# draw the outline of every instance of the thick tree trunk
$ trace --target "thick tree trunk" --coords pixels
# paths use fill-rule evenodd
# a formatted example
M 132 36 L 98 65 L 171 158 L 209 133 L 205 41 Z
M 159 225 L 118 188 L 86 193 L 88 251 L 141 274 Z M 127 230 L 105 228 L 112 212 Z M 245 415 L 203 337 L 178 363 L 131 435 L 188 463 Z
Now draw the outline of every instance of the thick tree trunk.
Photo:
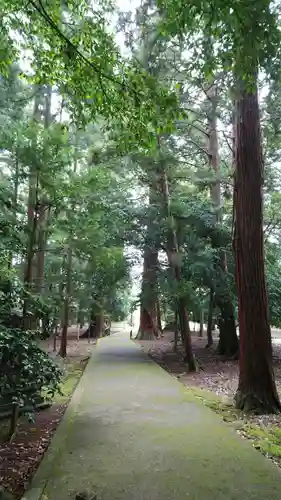
M 80 338 L 89 338 L 97 339 L 103 336 L 104 330 L 104 313 L 101 307 L 97 307 L 97 303 L 98 302 L 94 301 L 90 312 L 90 320 L 88 328 L 80 336 Z
M 147 242 L 144 250 L 142 282 L 140 316 L 140 323 L 138 333 L 136 337 L 139 340 L 151 340 L 159 337 L 161 332 L 158 327 L 157 302 L 158 302 L 157 279 L 158 255 L 158 251 L 154 244 L 153 223 L 149 219 L 148 223 L 147 234 Z M 149 200 L 151 205 L 153 203 L 155 195 L 154 186 L 150 188 Z
M 217 350 L 218 354 L 225 356 L 227 358 L 238 359 L 239 349 L 239 344 L 237 335 L 233 306 L 231 300 L 226 300 L 225 302 L 217 302 L 221 312 L 219 322 L 219 326 L 220 334 L 218 346 Z M 224 299 L 220 298 L 221 301 Z
M 100 310 L 98 314 L 96 316 L 96 330 L 97 338 L 101 338 L 103 336 L 104 332 L 104 314 L 102 310 Z
M 264 263 L 263 220 L 262 186 L 263 182 L 263 158 L 261 144 L 259 109 L 257 90 L 257 75 L 252 74 L 251 84 L 252 90 L 246 89 L 245 84 L 241 81 L 237 100 L 236 141 L 235 230 L 235 250 L 236 278 L 239 301 L 240 357 L 239 385 L 236 396 L 236 404 L 238 408 L 247 411 L 266 412 L 270 413 L 280 410 L 280 403 L 275 385 L 272 361 L 272 349 L 268 310 Z
M 220 250 L 219 258 L 214 263 L 216 274 L 216 279 L 217 285 L 215 288 L 216 303 L 221 312 L 220 330 L 219 353 L 227 357 L 238 357 L 239 343 L 236 331 L 235 323 L 234 310 L 229 287 L 227 280 L 225 252 Z M 210 167 L 215 172 L 215 181 L 211 188 L 211 196 L 213 204 L 216 210 L 216 221 L 221 222 L 221 205 L 220 182 L 220 165 L 218 147 L 217 120 L 217 108 L 218 98 L 216 85 L 212 85 L 207 92 L 210 104 L 210 109 L 208 119 L 209 130 L 208 131 L 209 143 L 208 147 Z
M 140 324 L 138 332 L 136 338 L 138 340 L 154 340 L 158 337 L 157 333 L 156 324 L 156 311 L 153 312 L 154 318 L 152 318 L 151 311 L 150 312 L 146 310 L 143 306 L 141 306 L 140 313 Z
M 88 327 L 80 336 L 81 339 L 88 338 L 96 338 L 96 319 L 94 319 L 92 318 Z

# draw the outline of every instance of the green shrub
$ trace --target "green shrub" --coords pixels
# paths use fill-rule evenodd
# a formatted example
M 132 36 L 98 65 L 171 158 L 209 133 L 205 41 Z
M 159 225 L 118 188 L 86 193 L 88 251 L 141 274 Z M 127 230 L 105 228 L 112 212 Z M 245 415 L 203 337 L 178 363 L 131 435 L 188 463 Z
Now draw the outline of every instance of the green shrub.
M 45 398 L 52 398 L 55 392 L 59 390 L 59 386 L 62 374 L 61 370 L 53 360 L 37 345 L 32 332 L 16 329 L 0 328 L 0 397 L 4 397 L 8 394 L 12 394 L 13 403 L 19 407 L 23 407 L 28 399 L 30 402 L 30 396 L 35 390 L 37 394 L 44 391 Z

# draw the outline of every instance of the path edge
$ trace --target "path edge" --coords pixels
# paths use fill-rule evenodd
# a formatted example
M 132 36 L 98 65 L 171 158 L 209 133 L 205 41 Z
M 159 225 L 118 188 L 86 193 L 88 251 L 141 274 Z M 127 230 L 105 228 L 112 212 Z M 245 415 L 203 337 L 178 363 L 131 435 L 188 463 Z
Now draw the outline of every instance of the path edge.
M 60 452 L 71 429 L 72 425 L 73 417 L 76 413 L 80 403 L 84 390 L 84 381 L 87 377 L 87 372 L 91 370 L 91 364 L 96 356 L 96 350 L 93 349 L 85 369 L 79 381 L 69 402 L 66 410 L 52 438 L 49 446 L 45 452 L 42 458 L 27 490 L 21 498 L 21 500 L 38 500 L 42 499 L 46 487 L 52 472 L 55 461 Z

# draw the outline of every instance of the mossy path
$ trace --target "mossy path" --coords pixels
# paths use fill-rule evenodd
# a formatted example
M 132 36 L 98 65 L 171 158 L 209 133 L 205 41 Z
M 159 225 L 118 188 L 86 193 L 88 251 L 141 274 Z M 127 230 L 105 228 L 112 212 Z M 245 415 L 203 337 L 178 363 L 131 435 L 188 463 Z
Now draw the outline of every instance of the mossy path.
M 280 471 L 253 448 L 250 443 L 241 438 L 212 411 L 204 406 L 177 381 L 158 366 L 130 340 L 128 331 L 118 333 L 99 342 L 81 380 L 66 414 L 26 496 L 30 499 L 37 499 L 39 493 L 50 500 L 61 500 L 74 499 L 76 493 L 86 489 L 96 492 L 98 500 L 245 500 L 281 500 L 281 480 Z

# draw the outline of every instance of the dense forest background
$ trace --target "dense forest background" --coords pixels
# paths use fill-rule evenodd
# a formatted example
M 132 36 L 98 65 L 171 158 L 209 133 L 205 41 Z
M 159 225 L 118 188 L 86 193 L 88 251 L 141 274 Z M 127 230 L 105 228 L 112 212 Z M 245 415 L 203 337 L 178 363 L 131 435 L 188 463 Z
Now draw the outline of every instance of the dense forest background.
M 12 385 L 19 393 L 41 366 L 42 383 L 56 388 L 58 373 L 34 343 L 36 338 L 61 334 L 60 355 L 65 358 L 67 351 L 67 331 L 70 324 L 89 324 L 90 335 L 103 336 L 106 320 L 118 321 L 127 318 L 136 307 L 140 307 L 139 339 L 149 339 L 161 336 L 161 320 L 172 324 L 184 347 L 186 363 L 190 371 L 198 369 L 192 350 L 189 320 L 207 323 L 207 348 L 212 348 L 212 323 L 219 325 L 218 353 L 228 359 L 239 358 L 240 376 L 235 405 L 246 410 L 278 411 L 280 405 L 273 377 L 270 326 L 281 327 L 281 260 L 280 247 L 281 225 L 280 142 L 281 111 L 280 60 L 280 12 L 270 1 L 250 1 L 243 7 L 220 0 L 183 2 L 170 0 L 146 1 L 124 12 L 111 2 L 40 0 L 0 0 L 1 23 L 0 108 L 1 169 L 0 178 L 0 317 L 1 373 L 0 391 Z M 131 290 L 141 254 L 143 272 L 139 298 Z M 25 350 L 30 348 L 27 370 Z M 15 356 L 7 361 L 9 351 Z

